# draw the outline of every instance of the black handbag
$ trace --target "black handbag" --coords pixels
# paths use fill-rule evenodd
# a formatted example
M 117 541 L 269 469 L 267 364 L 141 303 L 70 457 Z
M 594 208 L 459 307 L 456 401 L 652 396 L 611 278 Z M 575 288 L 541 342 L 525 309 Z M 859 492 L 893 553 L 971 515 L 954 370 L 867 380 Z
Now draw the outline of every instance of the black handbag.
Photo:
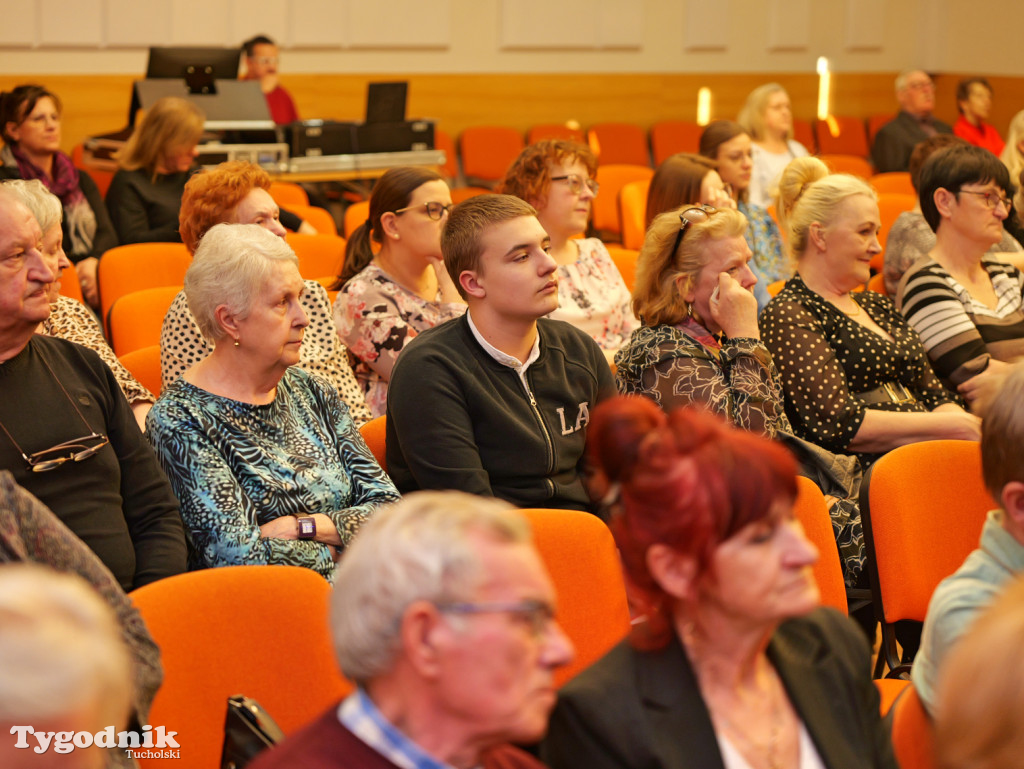
M 228 698 L 224 729 L 224 739 L 220 769 L 242 769 L 261 751 L 284 740 L 284 734 L 280 728 L 258 702 L 242 695 L 235 695 Z

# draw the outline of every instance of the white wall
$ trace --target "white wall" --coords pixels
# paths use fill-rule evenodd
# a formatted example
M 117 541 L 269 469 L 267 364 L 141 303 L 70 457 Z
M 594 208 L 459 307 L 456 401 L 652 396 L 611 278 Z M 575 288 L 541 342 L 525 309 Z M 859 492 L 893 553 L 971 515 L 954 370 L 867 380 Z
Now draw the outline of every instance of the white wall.
M 1024 3 L 1012 0 L 998 6 L 946 0 L 14 0 L 5 7 L 0 33 L 0 74 L 142 73 L 150 44 L 236 45 L 251 34 L 264 32 L 283 43 L 282 70 L 297 73 L 660 72 L 812 72 L 817 55 L 830 56 L 835 72 L 885 72 L 922 64 L 935 71 L 971 71 L 994 74 L 1020 75 L 1019 34 L 1024 25 Z

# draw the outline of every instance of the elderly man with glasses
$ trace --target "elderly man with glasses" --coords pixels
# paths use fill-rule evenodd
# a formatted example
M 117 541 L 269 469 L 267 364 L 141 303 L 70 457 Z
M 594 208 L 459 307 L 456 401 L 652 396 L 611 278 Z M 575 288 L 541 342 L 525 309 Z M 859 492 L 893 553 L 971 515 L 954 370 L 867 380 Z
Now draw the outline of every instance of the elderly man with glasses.
M 939 133 L 950 134 L 952 130 L 951 126 L 931 116 L 935 103 L 935 86 L 930 76 L 922 70 L 909 70 L 901 73 L 896 80 L 896 96 L 901 110 L 896 118 L 882 127 L 875 137 L 871 152 L 873 162 L 877 173 L 907 171 L 911 153 L 918 143 Z
M 126 591 L 179 572 L 185 569 L 186 549 L 178 505 L 150 447 L 145 440 L 112 373 L 94 351 L 66 341 L 36 334 L 36 327 L 50 315 L 49 288 L 56 279 L 56 256 L 41 251 L 42 232 L 29 210 L 0 185 L 0 392 L 0 469 L 10 470 L 16 481 L 46 504 L 100 559 Z
M 417 768 L 539 769 L 540 763 L 507 743 L 535 743 L 543 734 L 556 697 L 552 671 L 572 660 L 573 647 L 555 619 L 555 589 L 531 541 L 528 522 L 506 503 L 453 492 L 418 492 L 377 513 L 362 529 L 340 563 L 331 600 L 331 622 L 336 653 L 342 672 L 358 685 L 356 692 L 281 745 L 258 757 L 251 769 L 273 769 L 298 766 L 314 769 Z

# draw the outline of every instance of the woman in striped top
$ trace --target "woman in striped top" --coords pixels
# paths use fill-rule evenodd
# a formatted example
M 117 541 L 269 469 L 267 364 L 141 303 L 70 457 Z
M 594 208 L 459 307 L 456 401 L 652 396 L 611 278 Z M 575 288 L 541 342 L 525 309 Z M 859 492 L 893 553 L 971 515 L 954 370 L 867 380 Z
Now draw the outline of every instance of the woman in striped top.
M 908 270 L 897 291 L 897 305 L 918 333 L 937 374 L 947 386 L 961 394 L 978 414 L 1001 383 L 1010 363 L 1024 355 L 1024 277 L 1017 269 L 984 252 L 1003 237 L 1003 222 L 1009 213 L 1009 175 L 1002 163 L 987 150 L 971 146 L 954 146 L 935 153 L 922 168 L 919 190 L 922 213 L 937 235 L 934 250 Z

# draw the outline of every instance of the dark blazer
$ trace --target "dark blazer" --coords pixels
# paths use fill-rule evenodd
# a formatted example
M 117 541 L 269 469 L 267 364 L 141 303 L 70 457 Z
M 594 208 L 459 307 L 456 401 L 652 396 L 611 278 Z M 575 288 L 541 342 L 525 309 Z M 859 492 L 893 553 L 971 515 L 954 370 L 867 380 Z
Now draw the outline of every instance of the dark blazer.
M 915 117 L 906 112 L 901 111 L 896 118 L 883 126 L 876 135 L 871 150 L 872 159 L 876 173 L 907 171 L 911 154 L 916 145 L 929 137 Z M 952 128 L 942 121 L 932 118 L 931 122 L 937 133 L 952 134 Z
M 694 672 L 677 638 L 664 649 L 652 652 L 639 652 L 625 641 L 562 688 L 540 755 L 551 769 L 724 769 L 710 715 L 702 698 Z M 832 609 L 818 609 L 809 616 L 781 624 L 767 652 L 826 767 L 830 769 L 897 769 L 889 736 L 880 718 L 878 693 L 870 677 L 870 653 L 862 632 L 849 620 Z

